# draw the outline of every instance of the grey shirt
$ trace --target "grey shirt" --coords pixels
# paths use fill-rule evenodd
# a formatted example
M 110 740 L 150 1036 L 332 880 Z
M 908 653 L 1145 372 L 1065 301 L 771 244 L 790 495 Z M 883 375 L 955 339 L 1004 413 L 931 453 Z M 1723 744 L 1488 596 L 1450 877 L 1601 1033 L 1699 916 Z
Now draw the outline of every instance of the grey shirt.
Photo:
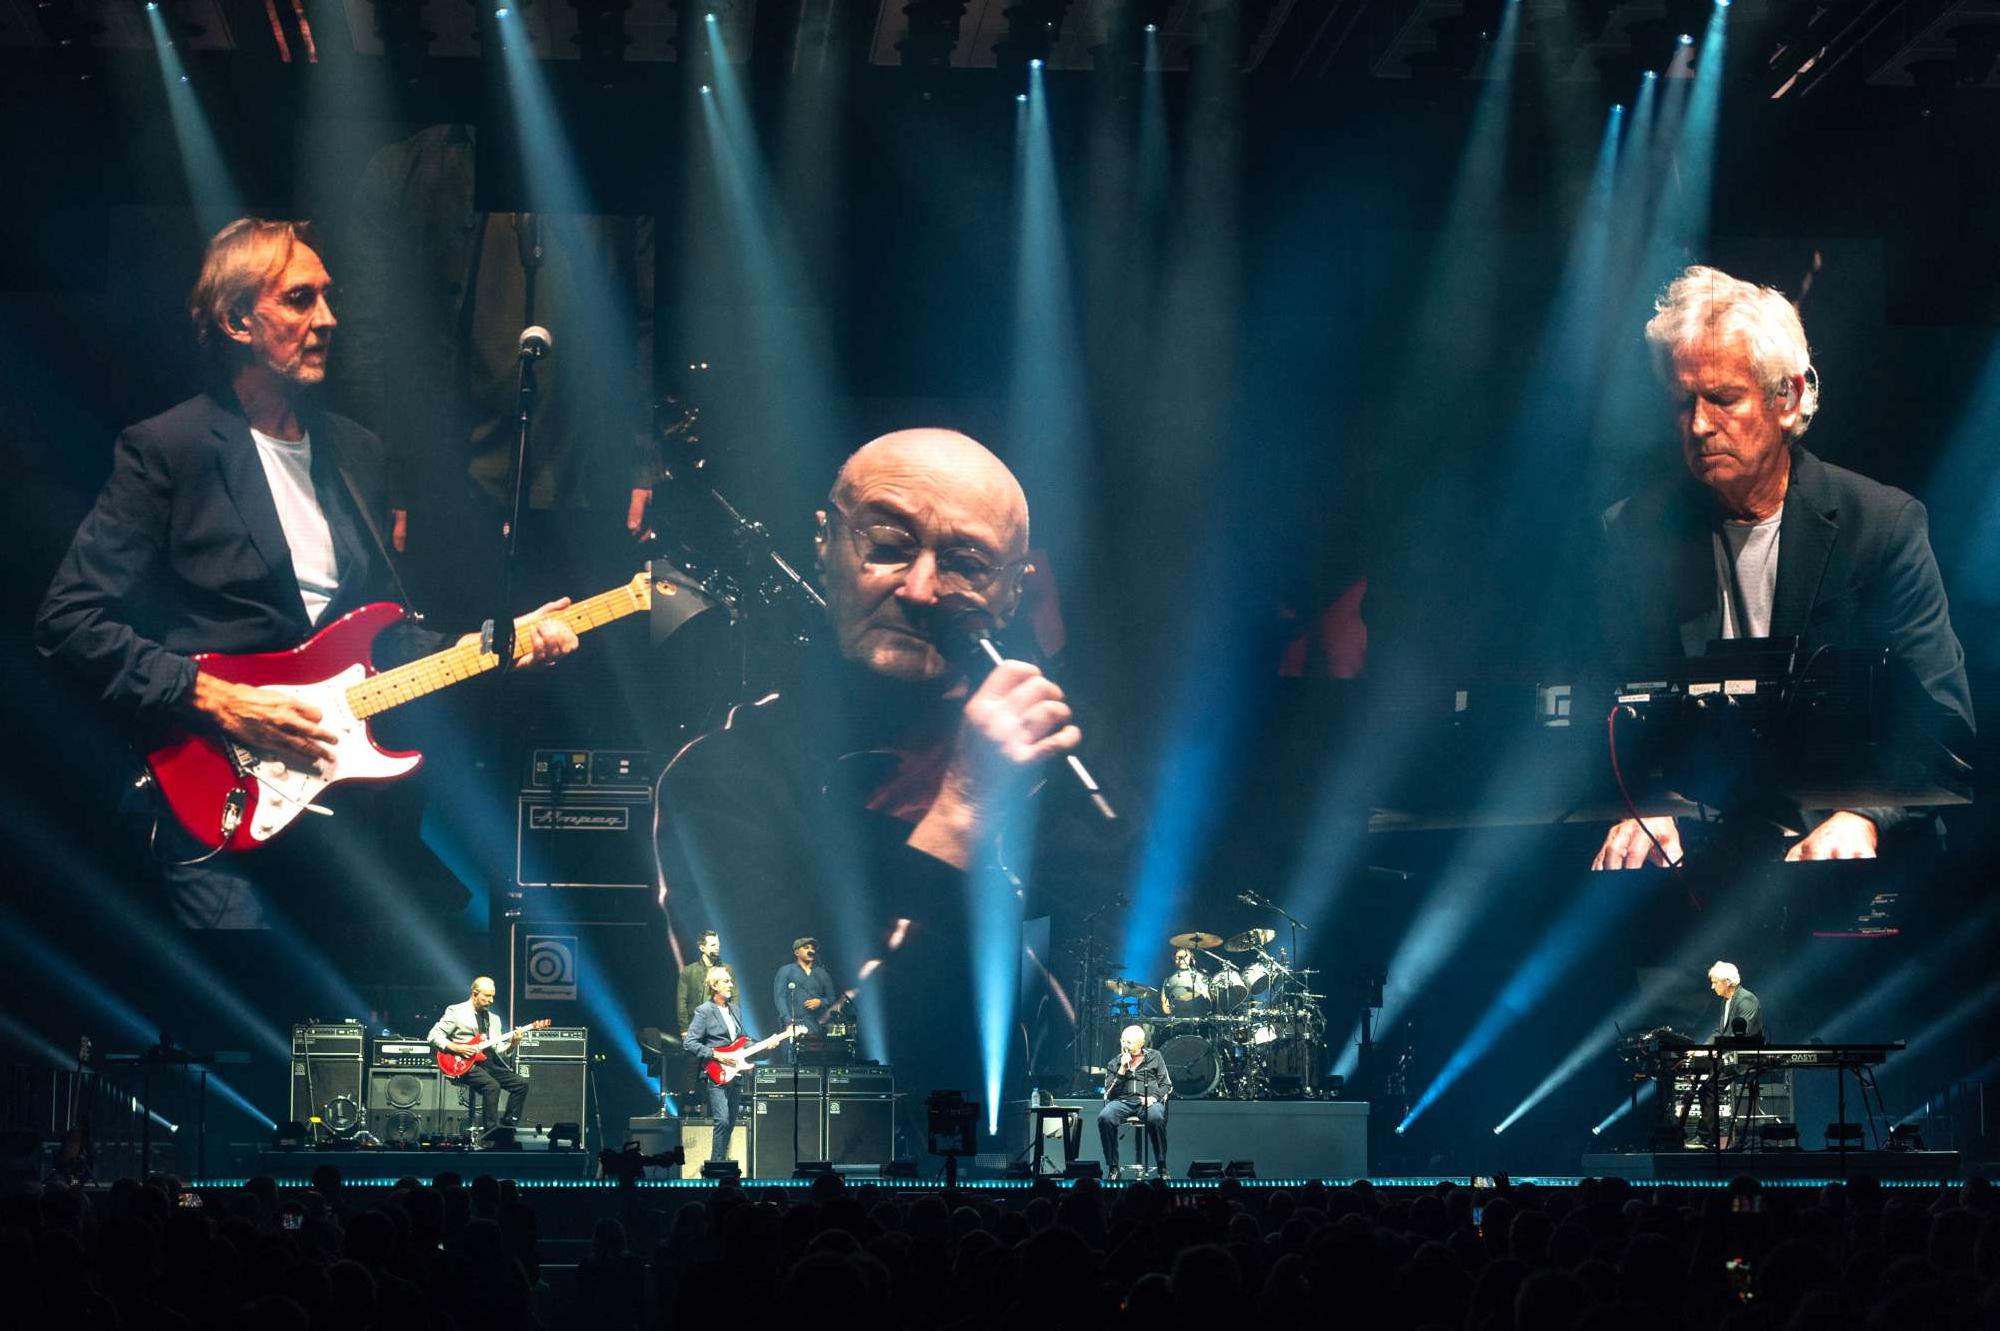
M 1784 511 L 1754 524 L 1724 520 L 1713 537 L 1723 639 L 1769 637 L 1778 568 L 1779 542 Z

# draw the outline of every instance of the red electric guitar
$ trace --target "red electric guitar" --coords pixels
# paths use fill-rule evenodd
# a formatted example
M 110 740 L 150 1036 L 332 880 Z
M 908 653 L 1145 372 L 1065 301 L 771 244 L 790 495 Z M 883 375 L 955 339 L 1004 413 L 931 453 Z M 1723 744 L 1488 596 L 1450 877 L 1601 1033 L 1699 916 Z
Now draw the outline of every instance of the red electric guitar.
M 476 1064 L 487 1060 L 488 1054 L 482 1051 L 467 1055 L 460 1055 L 445 1049 L 434 1050 L 435 1061 L 446 1076 L 454 1079 L 462 1076 Z M 543 1018 L 514 1029 L 501 1037 L 499 1043 L 508 1044 L 518 1035 L 534 1030 L 547 1029 L 552 1023 L 552 1019 Z M 488 1038 L 482 1033 L 458 1042 L 473 1047 L 485 1046 Z
M 405 618 L 404 608 L 385 602 L 366 605 L 345 615 L 292 651 L 241 655 L 211 653 L 196 655 L 201 671 L 230 682 L 281 690 L 321 710 L 321 727 L 338 735 L 331 758 L 312 768 L 294 767 L 292 757 L 263 752 L 212 729 L 169 728 L 152 736 L 144 761 L 169 810 L 192 837 L 209 849 L 232 853 L 252 850 L 276 836 L 304 812 L 330 813 L 314 801 L 325 788 L 344 781 L 388 782 L 406 775 L 422 763 L 420 752 L 388 752 L 375 745 L 366 723 L 373 716 L 496 668 L 500 657 L 474 640 L 377 674 L 372 664 L 373 642 L 382 631 Z M 626 584 L 552 614 L 579 634 L 650 608 L 652 587 L 643 572 Z M 518 663 L 533 652 L 529 634 L 516 634 L 513 657 Z
M 748 1035 L 742 1035 L 728 1043 L 714 1048 L 710 1053 L 734 1055 L 737 1062 L 727 1062 L 712 1056 L 704 1068 L 708 1077 L 716 1085 L 726 1085 L 748 1070 L 748 1059 L 798 1035 L 807 1033 L 807 1027 L 796 1025 L 751 1045 Z

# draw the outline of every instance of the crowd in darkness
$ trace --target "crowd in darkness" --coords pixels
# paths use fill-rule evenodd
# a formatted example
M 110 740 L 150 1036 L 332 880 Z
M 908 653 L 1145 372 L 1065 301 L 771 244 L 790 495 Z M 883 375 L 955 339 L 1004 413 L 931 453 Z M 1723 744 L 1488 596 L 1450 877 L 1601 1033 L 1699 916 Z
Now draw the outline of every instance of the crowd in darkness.
M 85 1191 L 55 1185 L 0 1202 L 0 1316 L 9 1326 L 345 1331 L 411 1327 L 509 1331 L 572 1326 L 613 1331 L 761 1323 L 878 1328 L 1336 1326 L 1494 1331 L 1752 1331 L 2000 1328 L 2000 1198 L 1984 1179 L 1937 1191 L 1887 1191 L 1863 1181 L 1813 1190 L 1763 1190 L 1745 1178 L 1724 1189 L 1652 1192 L 1610 1179 L 1571 1188 L 1386 1192 L 1370 1186 L 1172 1190 L 1156 1185 L 980 1192 L 889 1192 L 823 1177 L 807 1192 L 723 1185 L 696 1202 L 671 1193 L 609 1192 L 587 1254 L 571 1265 L 547 1265 L 534 1207 L 512 1184 L 486 1177 L 351 1194 L 325 1169 L 310 1189 L 279 1189 L 266 1178 L 189 1207 L 171 1179 Z M 633 1250 L 636 1234 L 656 1235 L 648 1255 Z

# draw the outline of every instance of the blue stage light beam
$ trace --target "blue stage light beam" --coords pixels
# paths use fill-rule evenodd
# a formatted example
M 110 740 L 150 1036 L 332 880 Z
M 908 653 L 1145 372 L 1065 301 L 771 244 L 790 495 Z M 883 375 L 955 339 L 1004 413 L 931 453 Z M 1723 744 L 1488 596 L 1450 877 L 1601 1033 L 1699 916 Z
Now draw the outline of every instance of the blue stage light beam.
M 1403 1119 L 1396 1132 L 1403 1132 L 1490 1051 L 1501 1035 L 1533 1011 L 1555 985 L 1591 952 L 1590 945 L 1628 913 L 1643 894 L 1638 892 L 1594 889 L 1596 884 L 1579 884 L 1571 903 L 1512 976 Z
M 1887 972 L 1845 1006 L 1812 1027 L 1813 1038 L 1837 1042 L 1851 1038 L 1872 1038 L 1879 1030 L 1880 1014 L 1892 1011 L 1923 984 L 1941 974 L 1947 974 L 1963 962 L 1975 960 L 1966 954 L 1989 943 L 1991 926 L 2000 918 L 2000 903 L 1989 904 L 1973 919 L 1965 920 L 1922 953 Z
M 1650 1101 L 1657 1092 L 1656 1082 L 1648 1081 L 1639 1087 L 1636 1093 L 1626 1098 L 1597 1124 L 1590 1130 L 1593 1136 L 1599 1135 L 1631 1113 L 1637 1105 Z
M 1926 1020 L 1920 1033 L 1908 1040 L 1905 1048 L 1885 1072 L 1904 1066 L 1915 1066 L 1920 1055 L 1942 1043 L 1974 1019 L 1991 1015 L 1996 1005 L 2000 1003 L 2000 978 L 1994 978 L 1960 1000 L 1940 1016 Z
M 1679 268 L 1706 257 L 1710 229 L 1716 141 L 1719 129 L 1722 78 L 1726 59 L 1726 30 L 1729 5 L 1714 5 L 1698 48 L 1693 80 L 1673 80 L 1676 86 L 1691 84 L 1663 128 L 1673 136 L 1669 145 L 1673 167 L 1654 218 L 1654 230 L 1649 246 L 1649 285 L 1663 284 Z
M 1996 1055 L 1962 1076 L 1955 1078 L 1895 1121 L 1894 1126 L 1903 1126 L 1932 1116 L 1935 1107 L 1940 1100 L 1949 1104 L 1951 1091 L 1956 1087 L 1970 1085 L 1983 1087 L 2000 1073 L 2000 1055 Z
M 143 10 L 155 44 L 163 86 L 193 209 L 205 234 L 210 234 L 244 213 L 241 193 L 233 180 L 206 115 L 195 92 L 158 3 L 146 3 Z
M 1023 479 L 1035 495 L 1035 542 L 1045 549 L 1075 549 L 1090 440 L 1085 405 L 1088 399 L 1072 291 L 1071 266 L 1063 223 L 1063 208 L 1051 136 L 1044 71 L 1037 63 L 1027 70 L 1027 100 L 1017 112 L 1015 292 L 1009 387 L 1009 431 Z
M 1960 415 L 1926 492 L 1937 550 L 1958 553 L 1954 559 L 1949 556 L 1952 599 L 1966 601 L 1974 612 L 1964 616 L 1968 626 L 1960 630 L 1969 657 L 1988 660 L 2000 651 L 2000 632 L 1986 626 L 2000 624 L 2000 547 L 2000 452 L 1992 444 L 2000 435 L 2000 339 L 1994 340 L 1985 365 Z
M 972 956 L 976 1018 L 989 1134 L 998 1134 L 1003 1103 L 1004 1079 L 1009 1043 L 1015 1027 L 1020 989 L 1020 957 L 1024 903 L 1012 874 L 999 864 L 983 865 L 974 871 L 971 884 Z M 1009 815 L 1006 843 L 1029 855 L 1033 847 L 1032 810 L 1018 805 Z

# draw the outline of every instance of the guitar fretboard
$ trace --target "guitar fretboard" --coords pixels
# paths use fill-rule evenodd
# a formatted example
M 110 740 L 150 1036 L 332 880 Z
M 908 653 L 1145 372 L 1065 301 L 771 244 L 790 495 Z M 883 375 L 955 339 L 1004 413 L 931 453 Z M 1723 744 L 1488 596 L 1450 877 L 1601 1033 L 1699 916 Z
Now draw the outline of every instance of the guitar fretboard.
M 497 668 L 501 662 L 497 652 L 483 651 L 477 641 L 457 645 L 365 679 L 349 688 L 346 698 L 354 715 L 363 720 Z M 650 595 L 643 573 L 629 583 L 574 604 L 548 617 L 568 624 L 579 635 L 650 607 Z M 532 654 L 531 635 L 523 629 L 515 634 L 513 658 L 517 665 Z

